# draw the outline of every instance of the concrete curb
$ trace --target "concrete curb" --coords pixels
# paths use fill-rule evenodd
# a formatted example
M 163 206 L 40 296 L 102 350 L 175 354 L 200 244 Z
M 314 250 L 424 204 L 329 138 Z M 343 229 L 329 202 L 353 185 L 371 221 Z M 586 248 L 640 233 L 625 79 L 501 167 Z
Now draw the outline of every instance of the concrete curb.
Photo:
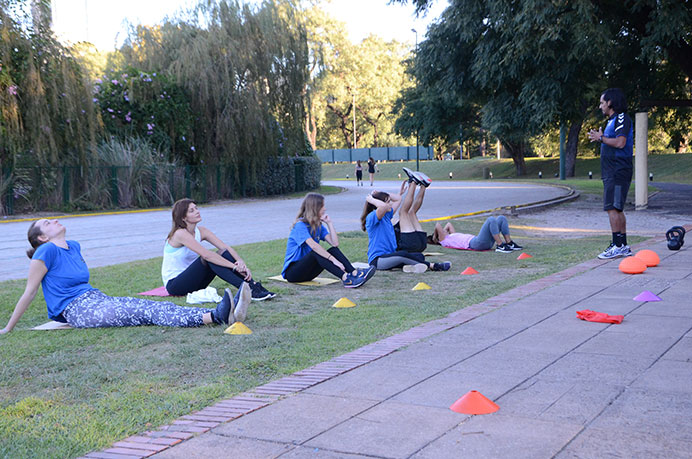
M 429 219 L 420 220 L 420 222 L 429 222 L 449 220 L 453 219 L 487 214 L 495 212 L 509 211 L 510 215 L 515 215 L 519 213 L 528 213 L 537 211 L 566 202 L 577 199 L 580 195 L 578 191 L 569 186 L 563 185 L 546 183 L 540 185 L 560 188 L 570 191 L 567 195 L 551 199 L 512 206 L 503 206 L 491 209 L 484 210 Z

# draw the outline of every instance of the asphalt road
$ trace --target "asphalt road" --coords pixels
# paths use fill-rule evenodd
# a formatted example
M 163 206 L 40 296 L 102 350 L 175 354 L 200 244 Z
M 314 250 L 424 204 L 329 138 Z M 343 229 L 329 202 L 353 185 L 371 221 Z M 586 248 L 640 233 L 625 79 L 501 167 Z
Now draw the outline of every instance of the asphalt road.
M 651 184 L 659 190 L 648 200 L 648 209 L 652 210 L 681 215 L 692 215 L 692 185 L 684 184 L 657 182 Z
M 171 226 L 170 211 L 166 211 L 93 216 L 60 219 L 67 228 L 67 237 L 80 242 L 85 260 L 90 268 L 161 256 L 165 238 Z M 272 198 L 268 199 L 247 199 L 202 207 L 202 225 L 208 227 L 231 246 L 286 237 L 298 211 L 301 199 Z M 419 219 L 432 218 L 513 205 L 524 204 L 563 196 L 568 193 L 562 188 L 529 184 L 489 182 L 458 182 L 447 181 L 435 183 L 428 189 L 423 207 L 419 212 Z M 26 236 L 29 222 L 0 223 L 0 247 L 4 262 L 0 266 L 0 280 L 26 278 L 29 261 L 25 254 L 28 244 Z M 327 211 L 339 232 L 360 229 L 359 219 L 365 196 L 373 189 L 368 186 L 358 187 L 352 181 L 324 181 L 323 185 L 334 185 L 346 188 L 345 192 L 327 197 Z M 375 182 L 375 188 L 390 192 L 398 192 L 400 182 Z

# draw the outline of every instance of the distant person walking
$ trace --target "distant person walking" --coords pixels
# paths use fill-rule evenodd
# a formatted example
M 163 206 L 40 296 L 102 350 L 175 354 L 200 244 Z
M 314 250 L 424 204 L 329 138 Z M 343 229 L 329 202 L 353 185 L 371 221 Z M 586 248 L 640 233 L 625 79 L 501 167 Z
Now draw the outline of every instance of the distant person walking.
M 362 178 L 363 176 L 363 168 L 360 160 L 357 160 L 355 168 L 355 174 L 357 182 L 357 186 L 363 186 Z
M 374 175 L 377 169 L 375 160 L 371 157 L 368 160 L 368 171 L 369 175 L 370 185 L 372 187 L 374 183 Z
M 619 88 L 609 88 L 601 94 L 599 108 L 608 119 L 605 130 L 589 130 L 588 137 L 591 142 L 600 142 L 601 173 L 604 189 L 603 197 L 604 209 L 608 214 L 612 235 L 612 243 L 597 257 L 601 259 L 609 259 L 629 256 L 633 254 L 627 242 L 626 233 L 626 218 L 624 212 L 624 208 L 632 177 L 633 135 L 632 121 L 626 113 L 626 99 L 624 93 Z

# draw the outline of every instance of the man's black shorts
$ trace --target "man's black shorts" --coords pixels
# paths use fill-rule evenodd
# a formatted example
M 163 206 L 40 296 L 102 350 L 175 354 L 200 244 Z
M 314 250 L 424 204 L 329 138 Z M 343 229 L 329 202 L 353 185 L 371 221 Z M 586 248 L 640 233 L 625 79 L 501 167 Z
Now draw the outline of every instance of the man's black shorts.
M 603 207 L 605 211 L 616 209 L 623 212 L 633 173 L 632 162 L 632 157 L 626 158 L 608 155 L 608 156 L 601 155 L 601 171 L 604 188 L 603 199 Z

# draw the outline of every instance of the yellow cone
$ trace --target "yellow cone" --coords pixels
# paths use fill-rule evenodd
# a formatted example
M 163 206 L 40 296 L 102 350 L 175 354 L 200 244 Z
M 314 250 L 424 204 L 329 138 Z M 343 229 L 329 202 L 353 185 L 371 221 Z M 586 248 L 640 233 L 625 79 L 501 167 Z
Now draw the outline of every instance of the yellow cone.
M 423 282 L 419 282 L 419 283 L 415 285 L 412 289 L 413 290 L 427 290 L 432 288 L 427 284 Z
M 224 333 L 234 335 L 239 335 L 252 334 L 251 330 L 241 322 L 235 322 L 224 331 Z
M 332 307 L 337 308 L 349 308 L 354 307 L 357 305 L 356 304 L 352 302 L 352 301 L 345 297 L 341 297 L 338 301 L 334 303 Z

